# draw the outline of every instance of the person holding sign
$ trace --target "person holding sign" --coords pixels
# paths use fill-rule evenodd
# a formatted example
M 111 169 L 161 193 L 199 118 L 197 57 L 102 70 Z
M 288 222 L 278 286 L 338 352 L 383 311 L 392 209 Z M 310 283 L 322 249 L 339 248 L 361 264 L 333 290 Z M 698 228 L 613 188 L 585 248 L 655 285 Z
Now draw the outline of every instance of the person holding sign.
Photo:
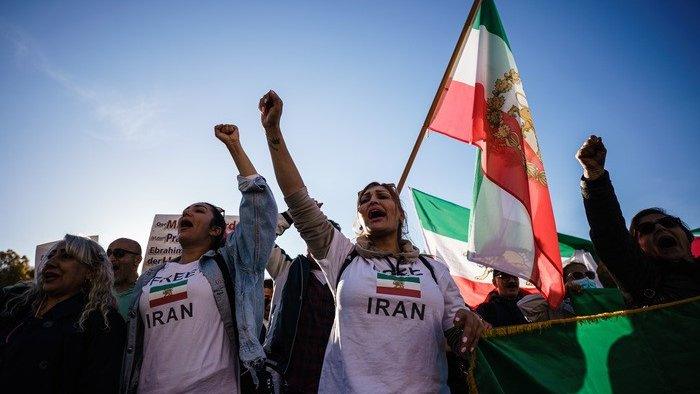
M 280 127 L 283 102 L 274 91 L 270 91 L 260 101 L 261 121 L 265 130 L 276 176 L 294 223 L 325 275 L 335 300 L 336 316 L 326 350 L 318 392 L 342 393 L 347 392 L 449 392 L 447 385 L 447 363 L 444 348 L 445 338 L 460 355 L 468 355 L 474 348 L 483 331 L 489 327 L 478 315 L 468 310 L 445 264 L 423 255 L 405 237 L 406 217 L 394 185 L 371 182 L 358 193 L 356 206 L 360 231 L 355 244 L 333 227 L 315 202 L 310 197 L 285 143 Z
M 177 225 L 182 254 L 178 258 L 150 269 L 140 277 L 135 286 L 134 300 L 129 311 L 127 346 L 123 364 L 121 391 L 128 393 L 170 393 L 205 392 L 209 394 L 240 392 L 239 360 L 251 371 L 264 371 L 265 354 L 259 340 L 263 314 L 263 290 L 264 270 L 275 239 L 277 208 L 272 194 L 264 178 L 259 175 L 240 144 L 238 127 L 232 125 L 216 125 L 214 134 L 226 146 L 239 172 L 238 186 L 242 194 L 239 225 L 226 237 L 223 210 L 208 202 L 194 203 L 185 208 Z

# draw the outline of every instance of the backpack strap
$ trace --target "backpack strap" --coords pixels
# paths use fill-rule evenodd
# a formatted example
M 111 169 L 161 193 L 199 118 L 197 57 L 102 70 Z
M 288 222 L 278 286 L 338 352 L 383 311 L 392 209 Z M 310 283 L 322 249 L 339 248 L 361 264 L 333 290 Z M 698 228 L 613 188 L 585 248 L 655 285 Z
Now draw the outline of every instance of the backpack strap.
M 235 321 L 234 285 L 231 279 L 231 274 L 225 261 L 222 255 L 217 251 L 214 258 L 220 271 L 221 271 L 231 310 L 232 315 Z
M 419 255 L 419 258 L 428 269 L 432 277 L 436 284 L 438 284 L 434 270 L 432 264 L 428 261 L 429 260 L 422 255 Z
M 336 288 L 344 271 L 350 264 L 358 255 L 358 251 L 357 253 L 355 246 L 347 256 L 341 266 L 336 279 Z

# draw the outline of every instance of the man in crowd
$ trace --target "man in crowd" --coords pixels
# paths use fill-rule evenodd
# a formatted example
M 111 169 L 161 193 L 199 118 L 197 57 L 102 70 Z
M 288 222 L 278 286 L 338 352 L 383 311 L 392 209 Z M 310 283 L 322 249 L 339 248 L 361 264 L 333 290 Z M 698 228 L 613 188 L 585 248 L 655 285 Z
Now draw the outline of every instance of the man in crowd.
M 494 327 L 528 323 L 518 307 L 517 302 L 525 295 L 520 291 L 518 278 L 505 272 L 493 269 L 493 283 L 496 289 L 489 293 L 485 301 L 476 308 L 476 313 L 480 315 L 483 319 Z
M 273 280 L 268 278 L 264 280 L 264 322 L 264 326 L 267 327 L 269 326 L 270 313 L 271 309 L 271 304 L 274 288 L 274 284 Z
M 631 295 L 633 306 L 644 306 L 664 303 L 700 295 L 700 262 L 693 258 L 690 247 L 693 237 L 687 226 L 677 217 L 667 214 L 663 209 L 657 208 L 644 209 L 635 215 L 631 222 L 629 230 L 625 227 L 625 222 L 608 173 L 604 168 L 607 151 L 601 138 L 593 135 L 589 137 L 577 152 L 576 157 L 583 168 L 583 176 L 581 180 L 581 188 L 592 241 L 599 256 L 623 289 Z
M 268 262 L 267 270 L 275 281 L 275 291 L 273 296 L 271 321 L 264 347 L 269 361 L 284 378 L 288 392 L 295 393 L 317 392 L 326 346 L 334 320 L 334 300 L 324 275 L 320 268 L 310 255 L 299 255 L 292 260 L 281 248 L 275 246 Z M 278 223 L 278 236 L 293 223 L 290 215 L 283 213 Z M 329 222 L 340 231 L 340 227 L 334 221 Z
M 142 259 L 141 252 L 141 247 L 137 241 L 126 238 L 119 238 L 111 243 L 106 251 L 114 271 L 114 285 L 116 292 L 119 312 L 125 320 L 127 320 L 128 310 L 131 304 L 134 289 L 134 285 L 138 277 L 137 269 Z
M 596 273 L 588 269 L 585 264 L 575 261 L 573 261 L 563 268 L 563 275 L 567 293 L 571 292 L 580 293 L 584 289 L 589 289 L 598 288 L 598 285 L 595 281 Z

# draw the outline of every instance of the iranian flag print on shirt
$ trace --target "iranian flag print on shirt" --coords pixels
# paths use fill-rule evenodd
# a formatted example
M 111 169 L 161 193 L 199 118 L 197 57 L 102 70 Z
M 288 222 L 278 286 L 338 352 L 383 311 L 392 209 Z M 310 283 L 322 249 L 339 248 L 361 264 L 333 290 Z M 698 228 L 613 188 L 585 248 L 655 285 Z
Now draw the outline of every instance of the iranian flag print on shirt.
M 469 259 L 529 280 L 539 289 L 551 305 L 558 306 L 564 295 L 561 261 L 558 251 L 557 235 L 551 202 L 540 149 L 538 144 L 531 112 L 506 34 L 499 17 L 493 0 L 483 0 L 477 11 L 467 39 L 457 51 L 457 62 L 443 91 L 439 92 L 439 104 L 428 128 L 479 148 L 474 185 L 472 213 L 469 224 Z
M 183 280 L 174 283 L 151 287 L 149 293 L 149 306 L 153 308 L 162 305 L 181 300 L 187 299 L 187 280 Z
M 421 286 L 420 277 L 416 276 L 396 276 L 378 272 L 377 275 L 377 294 L 383 294 L 400 295 L 410 297 L 421 298 Z

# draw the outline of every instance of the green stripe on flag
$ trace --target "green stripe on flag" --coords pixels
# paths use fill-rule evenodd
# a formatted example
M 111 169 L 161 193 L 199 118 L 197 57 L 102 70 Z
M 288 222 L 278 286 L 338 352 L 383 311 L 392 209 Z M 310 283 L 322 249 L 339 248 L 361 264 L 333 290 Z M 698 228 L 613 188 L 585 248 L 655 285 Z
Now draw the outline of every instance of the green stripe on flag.
M 560 253 L 562 257 L 567 258 L 573 256 L 575 250 L 584 250 L 589 252 L 594 256 L 596 256 L 595 252 L 594 247 L 591 241 L 573 236 L 559 233 L 558 238 L 559 243 Z
M 425 193 L 416 189 L 412 189 L 413 198 L 418 216 L 422 227 L 427 230 L 447 237 L 467 242 L 469 219 L 469 209 L 453 203 Z
M 473 28 L 478 30 L 480 26 L 484 26 L 488 31 L 490 33 L 498 36 L 505 42 L 510 50 L 510 45 L 508 40 L 497 10 L 493 0 L 483 0 L 481 5 L 475 17 L 472 27 Z
M 417 214 L 422 228 L 437 234 L 468 243 L 470 210 L 464 207 L 426 193 L 412 187 L 412 192 Z M 560 253 L 563 258 L 570 258 L 576 250 L 585 250 L 596 258 L 595 250 L 592 241 L 566 234 L 558 233 L 558 238 Z M 476 199 L 484 175 L 481 170 L 481 149 L 478 151 L 473 195 Z M 700 229 L 696 229 L 692 231 L 700 234 Z
M 187 283 L 187 280 L 183 280 L 181 281 L 175 282 L 168 284 L 152 287 L 149 292 L 150 293 L 156 292 L 167 289 L 179 286 Z
M 406 276 L 398 276 L 390 275 L 379 272 L 377 274 L 377 278 L 380 279 L 405 282 L 420 283 L 420 279 L 418 277 Z
M 691 229 L 691 233 L 695 236 L 700 236 L 700 228 L 697 228 L 692 230 Z

